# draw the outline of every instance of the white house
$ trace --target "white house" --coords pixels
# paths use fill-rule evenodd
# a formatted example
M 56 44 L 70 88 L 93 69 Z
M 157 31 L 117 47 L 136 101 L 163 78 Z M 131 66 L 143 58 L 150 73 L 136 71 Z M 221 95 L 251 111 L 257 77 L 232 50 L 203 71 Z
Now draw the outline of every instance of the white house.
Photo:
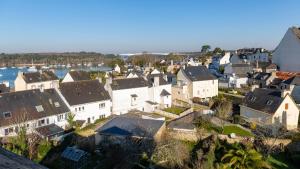
M 117 63 L 114 68 L 114 71 L 118 73 L 121 73 L 121 69 Z
M 242 105 L 240 105 L 240 115 L 249 121 L 254 122 L 260 125 L 268 127 L 272 129 L 280 127 L 284 127 L 289 130 L 297 129 L 298 125 L 299 110 L 298 107 L 290 95 L 283 91 L 278 90 L 266 89 L 257 88 L 254 91 L 247 94 Z
M 111 99 L 107 91 L 105 90 L 103 85 L 97 80 L 84 80 L 86 81 L 81 81 L 61 83 L 60 87 L 57 90 L 60 95 L 73 114 L 75 114 L 75 120 L 80 123 L 84 125 L 95 122 L 98 119 L 107 117 L 111 115 Z
M 37 89 L 21 91 L 16 92 L 4 93 L 0 94 L 0 137 L 11 136 L 15 136 L 21 127 L 26 127 L 28 133 L 35 132 L 43 136 L 48 137 L 55 137 L 65 130 L 63 130 L 67 124 L 66 117 L 67 119 L 67 115 L 70 111 L 66 104 L 63 101 L 58 94 L 55 89 L 47 89 L 43 90 Z
M 148 90 L 148 83 L 144 78 L 140 77 L 141 78 L 134 78 L 116 79 L 112 80 L 108 79 L 106 82 L 106 87 L 111 97 L 112 101 L 112 113 L 118 115 L 128 113 L 128 111 L 135 109 L 142 111 L 145 111 L 145 104 L 149 97 Z
M 288 29 L 283 38 L 275 50 L 272 57 L 272 62 L 278 65 L 280 70 L 280 71 L 299 72 L 300 72 L 300 61 L 299 63 L 300 57 L 300 28 L 294 27 L 292 27 Z
M 289 92 L 292 98 L 293 98 L 297 105 L 300 105 L 300 76 L 295 76 L 291 77 L 286 80 L 282 81 L 282 82 L 279 86 L 281 90 L 285 90 Z
M 49 89 L 53 88 L 58 87 L 59 83 L 59 80 L 57 76 L 51 71 L 43 71 L 41 72 L 31 72 L 29 73 L 19 72 L 15 81 L 15 91 L 29 90 L 34 89 Z
M 69 82 L 79 81 L 84 80 L 91 80 L 89 73 L 85 71 L 69 71 L 65 76 L 62 81 L 62 83 Z
M 213 68 L 217 68 L 217 70 L 220 66 L 229 64 L 230 63 L 231 53 L 229 52 L 224 52 L 226 53 L 222 56 L 214 56 L 212 59 L 212 65 L 215 67 Z
M 167 75 L 161 74 L 162 73 L 156 74 L 158 73 L 153 73 L 154 71 L 152 73 L 147 76 L 148 85 L 148 89 L 149 97 L 147 101 L 148 101 L 146 105 L 147 106 L 145 111 L 150 112 L 154 111 L 155 106 L 151 106 L 154 105 L 150 103 L 158 104 L 159 108 L 163 109 L 164 108 L 171 107 L 172 102 L 171 87 L 171 83 L 168 83 L 167 79 Z
M 186 84 L 188 89 L 188 97 L 191 99 L 195 97 L 198 97 L 203 99 L 210 98 L 211 98 L 218 95 L 218 80 L 215 76 L 210 73 L 208 69 L 204 66 L 191 66 L 184 68 L 180 69 L 180 70 L 177 75 L 177 81 L 181 81 L 182 84 Z
M 248 73 L 252 73 L 253 71 L 253 69 L 251 65 L 249 64 L 229 64 L 225 66 L 224 74 L 224 78 L 227 79 L 228 83 L 229 83 L 229 87 L 233 87 L 240 88 L 242 84 L 243 85 L 246 85 L 248 82 Z
M 234 54 L 232 56 L 230 60 L 232 61 L 230 62 L 234 64 L 247 63 L 255 63 L 256 61 L 261 62 L 268 62 L 269 60 L 269 54 L 267 50 L 262 48 L 243 48 L 245 49 L 240 49 Z

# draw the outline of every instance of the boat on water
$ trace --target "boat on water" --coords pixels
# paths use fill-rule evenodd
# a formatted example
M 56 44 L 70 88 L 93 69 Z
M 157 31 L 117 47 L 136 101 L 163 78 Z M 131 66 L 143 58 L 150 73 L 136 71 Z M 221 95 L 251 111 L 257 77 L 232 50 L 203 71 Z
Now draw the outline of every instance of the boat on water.
M 6 67 L 1 67 L 0 70 L 4 70 L 8 68 Z
M 30 72 L 37 72 L 37 70 L 35 66 L 32 66 L 28 68 L 27 71 Z
M 45 66 L 43 66 L 40 68 L 46 70 L 50 68 L 51 67 Z
M 4 75 L 0 74 L 0 78 L 1 77 Z
M 13 69 L 17 67 L 12 66 L 11 68 L 13 68 Z
M 23 66 L 19 66 L 21 67 L 18 67 L 18 69 L 22 69 L 27 68 Z

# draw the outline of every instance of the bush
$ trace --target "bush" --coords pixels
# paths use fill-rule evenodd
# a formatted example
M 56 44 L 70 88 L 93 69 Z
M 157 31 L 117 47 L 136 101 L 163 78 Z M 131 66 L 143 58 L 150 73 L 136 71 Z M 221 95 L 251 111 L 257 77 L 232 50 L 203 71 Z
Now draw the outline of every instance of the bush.
M 45 157 L 52 147 L 51 143 L 46 140 L 42 140 L 39 145 L 38 148 L 38 155 L 36 161 L 39 162 Z

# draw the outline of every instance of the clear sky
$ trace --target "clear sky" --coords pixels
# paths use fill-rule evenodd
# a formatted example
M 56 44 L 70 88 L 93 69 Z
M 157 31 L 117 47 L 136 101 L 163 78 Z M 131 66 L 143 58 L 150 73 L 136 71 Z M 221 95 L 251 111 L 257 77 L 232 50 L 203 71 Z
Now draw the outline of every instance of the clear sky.
M 199 51 L 203 43 L 227 49 L 232 49 L 246 47 L 264 47 L 271 50 L 276 47 L 289 26 L 299 26 L 300 20 L 300 0 L 96 0 L 0 0 L 0 52 L 12 53 L 17 52 L 56 52 L 79 51 L 92 51 L 106 53 L 126 53 L 147 51 L 152 52 L 187 51 Z

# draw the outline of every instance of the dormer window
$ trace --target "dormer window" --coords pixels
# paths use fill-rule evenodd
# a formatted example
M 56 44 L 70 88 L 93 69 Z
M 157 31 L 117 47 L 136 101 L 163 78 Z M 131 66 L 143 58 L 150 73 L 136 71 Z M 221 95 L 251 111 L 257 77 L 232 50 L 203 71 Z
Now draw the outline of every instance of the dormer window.
M 256 98 L 255 96 L 252 96 L 250 100 L 253 102 L 257 99 Z
M 132 106 L 136 105 L 136 100 L 138 96 L 136 94 L 132 94 L 131 97 L 131 104 Z
M 36 105 L 36 109 L 39 113 L 40 112 L 44 111 L 44 109 L 42 105 L 38 105 L 37 107 Z
M 4 119 L 5 118 L 11 118 L 11 112 L 3 112 Z

